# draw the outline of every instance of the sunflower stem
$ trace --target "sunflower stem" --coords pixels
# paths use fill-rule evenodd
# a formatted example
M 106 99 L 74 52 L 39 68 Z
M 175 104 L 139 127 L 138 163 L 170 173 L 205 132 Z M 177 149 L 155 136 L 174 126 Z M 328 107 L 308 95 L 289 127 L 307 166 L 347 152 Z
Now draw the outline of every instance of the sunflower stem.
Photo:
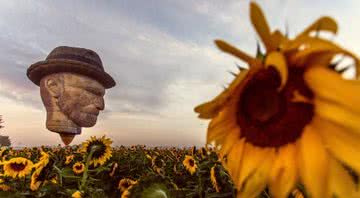
M 203 184 L 202 179 L 200 173 L 200 169 L 199 167 L 199 171 L 196 172 L 196 176 L 198 177 L 199 186 L 198 187 L 198 194 L 200 198 L 203 198 L 203 193 L 202 195 L 203 191 Z
M 62 171 L 55 165 L 53 166 L 56 171 L 58 172 L 59 178 L 59 183 L 61 187 L 62 185 Z
M 84 187 L 85 187 L 88 175 L 88 168 L 90 164 L 90 159 L 91 161 L 92 156 L 94 153 L 99 147 L 95 145 L 96 146 L 91 147 L 90 153 L 88 155 L 86 159 L 86 162 L 84 171 L 83 176 L 81 180 L 80 189 L 82 191 L 84 191 Z

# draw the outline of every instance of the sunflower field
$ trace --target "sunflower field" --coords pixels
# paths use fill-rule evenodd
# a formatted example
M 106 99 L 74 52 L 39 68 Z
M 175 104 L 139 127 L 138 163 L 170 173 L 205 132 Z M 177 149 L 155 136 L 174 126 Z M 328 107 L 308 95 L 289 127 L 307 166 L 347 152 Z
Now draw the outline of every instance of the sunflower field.
M 219 161 L 213 148 L 160 148 L 156 147 L 150 148 L 140 145 L 128 147 L 111 147 L 112 140 L 103 136 L 99 138 L 93 137 L 80 145 L 61 147 L 44 147 L 24 148 L 20 150 L 16 150 L 10 147 L 2 147 L 0 153 L 2 160 L 0 168 L 1 172 L 0 181 L 0 197 L 124 197 L 230 197 L 234 197 L 236 192 L 229 175 Z
M 107 197 L 130 198 L 134 197 L 155 198 L 227 198 L 236 197 L 237 191 L 227 171 L 222 165 L 215 148 L 209 146 L 200 148 L 193 147 L 189 148 L 162 148 L 156 147 L 148 148 L 142 145 L 111 147 L 112 140 L 104 136 L 99 138 L 93 137 L 79 145 L 60 147 L 47 147 L 43 146 L 30 148 L 16 149 L 9 147 L 1 147 L 0 156 L 2 160 L 0 164 L 0 197 L 64 197 L 81 198 L 85 197 L 98 198 Z M 302 189 L 300 185 L 289 197 L 294 198 L 304 198 Z M 270 197 L 268 190 L 264 190 L 257 198 L 264 198 Z

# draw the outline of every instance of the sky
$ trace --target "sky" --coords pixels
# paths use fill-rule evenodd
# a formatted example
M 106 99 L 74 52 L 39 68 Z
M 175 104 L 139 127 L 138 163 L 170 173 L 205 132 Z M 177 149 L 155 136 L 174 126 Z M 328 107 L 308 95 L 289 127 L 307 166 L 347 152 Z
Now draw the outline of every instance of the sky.
M 92 49 L 100 55 L 105 69 L 117 82 L 117 87 L 106 90 L 105 101 L 105 111 L 100 113 L 97 124 L 91 128 L 84 128 L 81 135 L 76 136 L 72 144 L 78 144 L 92 136 L 100 136 L 105 135 L 113 140 L 113 145 L 130 145 L 137 144 L 169 146 L 200 146 L 205 144 L 208 121 L 199 119 L 192 109 L 197 105 L 212 99 L 234 78 L 228 72 L 237 70 L 235 65 L 244 63 L 222 52 L 215 47 L 213 40 L 219 38 L 227 41 L 251 54 L 255 54 L 257 37 L 249 21 L 249 0 L 243 0 L 110 0 L 106 1 L 94 0 L 64 0 L 60 1 L 0 0 L 0 115 L 3 115 L 5 129 L 0 129 L 0 134 L 10 136 L 13 146 L 28 146 L 53 145 L 62 143 L 58 134 L 48 131 L 45 126 L 46 112 L 41 101 L 39 88 L 26 77 L 26 70 L 31 64 L 44 59 L 53 48 L 64 45 Z M 290 0 L 261 0 L 257 1 L 264 11 L 272 30 L 277 29 L 284 31 L 288 25 L 290 38 L 294 36 L 320 16 L 327 15 L 333 17 L 338 23 L 340 30 L 338 34 L 333 40 L 356 54 L 360 54 L 360 27 L 358 21 L 360 17 L 360 2 L 356 0 L 319 1 L 307 0 L 302 1 Z

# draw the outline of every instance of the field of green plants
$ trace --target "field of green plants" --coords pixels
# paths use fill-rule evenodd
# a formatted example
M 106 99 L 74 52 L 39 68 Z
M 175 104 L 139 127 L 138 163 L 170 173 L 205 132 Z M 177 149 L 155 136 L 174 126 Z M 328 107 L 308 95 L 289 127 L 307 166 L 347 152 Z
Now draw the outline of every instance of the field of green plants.
M 151 148 L 141 145 L 126 147 L 111 147 L 112 140 L 103 136 L 99 138 L 93 137 L 79 145 L 60 147 L 39 147 L 16 149 L 9 147 L 1 147 L 0 156 L 2 160 L 0 165 L 0 197 L 71 197 L 76 198 L 87 197 L 100 198 L 107 197 L 128 198 L 132 197 L 139 198 L 175 198 L 179 197 L 190 198 L 219 198 L 236 197 L 236 191 L 229 175 L 219 160 L 213 147 L 191 148 L 163 148 L 155 147 Z M 270 197 L 265 190 L 259 197 Z M 300 197 L 301 192 L 290 197 Z
M 2 159 L 0 187 L 0 197 L 233 197 L 235 192 L 230 178 L 218 160 L 216 153 L 206 148 L 148 148 L 139 145 L 128 147 L 110 147 L 111 140 L 104 138 L 93 138 L 80 145 L 69 147 L 44 147 L 24 148 L 20 150 L 15 150 L 9 147 L 2 147 L 0 153 Z

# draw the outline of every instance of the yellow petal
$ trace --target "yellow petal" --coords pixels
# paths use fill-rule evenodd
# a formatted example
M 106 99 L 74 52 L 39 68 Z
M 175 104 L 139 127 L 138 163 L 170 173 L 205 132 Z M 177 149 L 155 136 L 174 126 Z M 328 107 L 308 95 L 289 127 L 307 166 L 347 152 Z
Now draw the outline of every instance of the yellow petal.
M 267 184 L 272 164 L 275 157 L 275 149 L 263 148 L 252 146 L 248 143 L 245 148 L 244 153 L 243 159 L 241 163 L 241 168 L 240 175 L 237 186 L 238 188 L 238 192 L 237 196 L 243 198 L 252 198 L 258 196 L 265 188 Z
M 360 113 L 360 80 L 349 80 L 345 79 L 338 73 L 329 69 L 321 67 L 314 67 L 307 70 L 304 76 L 307 84 L 315 94 L 316 97 L 320 97 L 321 99 L 328 100 L 332 102 L 337 103 L 341 106 L 343 106 Z
M 285 42 L 288 42 L 288 39 L 278 30 L 277 30 L 273 32 L 271 36 L 272 41 L 273 45 L 277 48 L 280 47 L 281 49 L 281 44 Z
M 303 31 L 302 33 L 297 36 L 297 38 L 304 37 L 302 36 L 307 36 L 313 31 L 321 31 L 325 30 L 333 33 L 336 34 L 338 28 L 336 23 L 335 20 L 330 17 L 325 16 L 320 18 Z
M 238 142 L 240 138 L 240 134 L 239 130 L 241 129 L 234 129 L 228 133 L 225 138 L 224 142 L 221 144 L 220 155 L 223 156 L 227 155 L 236 143 L 237 142 Z
M 240 137 L 240 129 L 236 126 L 232 127 L 229 127 L 227 132 L 226 130 L 225 132 L 226 128 L 222 129 L 223 130 L 213 131 L 208 131 L 207 138 L 207 143 L 209 144 L 214 141 L 215 144 L 220 145 L 224 144 L 225 140 L 226 142 L 226 137 L 231 133 L 232 133 L 234 137 L 236 137 L 234 136 Z
M 243 156 L 244 147 L 245 141 L 244 139 L 238 139 L 237 137 L 237 140 L 230 152 L 227 158 L 227 161 L 226 166 L 228 169 L 230 175 L 233 180 L 236 184 L 236 181 L 239 176 L 241 169 L 241 163 Z
M 250 196 L 245 196 L 251 194 L 262 191 L 267 181 L 273 158 L 274 158 L 275 153 L 274 149 L 257 147 L 249 143 L 245 143 L 243 152 L 242 159 L 240 166 L 239 175 L 237 178 L 233 178 L 235 185 L 238 189 L 238 193 L 244 196 L 241 197 L 252 197 Z
M 279 52 L 271 52 L 266 58 L 265 62 L 265 66 L 266 68 L 272 66 L 270 67 L 274 67 L 278 72 L 281 78 L 281 84 L 279 88 L 277 89 L 281 90 L 284 86 L 286 84 L 288 77 L 288 72 L 286 60 L 283 54 Z
M 246 53 L 240 50 L 228 43 L 224 41 L 220 40 L 215 40 L 215 43 L 219 49 L 220 49 L 224 52 L 228 53 L 234 56 L 239 58 L 245 62 L 250 64 L 251 63 L 256 59 L 252 57 Z
M 287 198 L 291 191 L 294 187 L 296 183 L 297 179 L 297 164 L 296 160 L 297 152 L 295 144 L 289 144 L 280 148 L 278 155 L 275 160 L 270 172 L 269 185 L 270 191 L 273 196 L 277 198 Z
M 334 52 L 324 52 L 322 53 L 317 53 L 310 56 L 304 64 L 305 65 L 307 65 L 307 67 L 318 66 L 327 66 L 331 64 L 333 59 L 338 53 Z
M 360 175 L 360 149 L 359 147 L 360 137 L 359 133 L 355 133 L 343 127 L 332 122 L 327 121 L 318 117 L 314 117 L 314 126 L 321 135 L 324 142 L 324 144 L 331 154 L 341 161 L 346 164 L 353 169 Z
M 297 40 L 288 45 L 285 49 L 291 51 L 295 49 L 299 49 L 297 53 L 293 53 L 293 55 L 288 57 L 288 61 L 293 65 L 297 65 L 300 66 L 305 64 L 310 56 L 313 55 L 321 53 L 335 53 L 347 55 L 354 58 L 356 62 L 360 62 L 356 55 L 338 46 L 332 42 L 330 41 L 319 38 L 315 38 L 308 37 Z M 303 47 L 303 49 L 300 48 Z
M 311 125 L 307 125 L 304 130 L 299 144 L 299 150 L 300 154 L 299 163 L 300 178 L 301 178 L 305 186 L 305 188 L 309 193 L 312 198 L 325 198 L 330 197 L 327 195 L 328 179 L 329 163 L 328 154 L 325 149 L 322 142 L 321 137 L 317 133 L 315 129 Z
M 239 178 L 233 180 L 238 188 L 244 183 L 244 181 L 248 179 L 248 177 L 252 175 L 255 171 L 266 155 L 268 150 L 269 149 L 265 149 L 258 147 L 246 142 L 245 145 L 244 149 L 243 160 L 241 163 L 241 173 Z
M 233 80 L 228 89 L 225 90 L 211 101 L 200 105 L 196 107 L 195 107 L 194 111 L 198 113 L 199 113 L 199 118 L 208 119 L 215 117 L 232 98 L 237 97 L 238 97 L 238 94 L 234 93 L 243 86 L 240 86 L 243 80 L 244 80 L 248 73 L 248 71 L 247 70 L 239 73 L 235 79 Z M 252 69 L 256 71 L 256 68 Z
M 214 117 L 220 112 L 223 105 L 222 101 L 214 100 L 213 101 L 207 102 L 196 107 L 195 107 L 194 111 L 198 113 L 199 113 L 199 116 L 197 117 L 204 119 L 210 119 Z
M 348 171 L 337 161 L 331 158 L 330 163 L 329 186 L 329 192 L 333 197 L 337 197 L 342 198 L 342 197 L 347 198 L 355 198 L 356 196 L 356 185 Z
M 253 25 L 259 35 L 267 50 L 267 52 L 269 52 L 273 50 L 275 50 L 275 46 L 273 45 L 271 36 L 270 29 L 263 13 L 259 6 L 254 2 L 251 2 L 250 5 L 250 18 Z
M 219 143 L 223 142 L 225 138 L 229 131 L 231 131 L 234 127 L 232 126 L 230 127 L 217 128 L 216 130 L 212 130 L 207 132 L 207 143 L 210 144 L 214 141 L 214 142 Z
M 236 127 L 237 128 L 236 116 L 232 112 L 228 112 L 226 109 L 228 109 L 233 111 L 236 109 L 232 106 L 229 106 L 232 108 L 227 108 L 223 111 L 218 114 L 215 118 L 213 118 L 209 124 L 207 136 L 207 142 L 209 143 L 213 141 L 217 141 L 222 139 L 223 138 L 231 131 Z
M 344 108 L 341 104 L 331 102 L 319 99 L 315 99 L 314 102 L 315 109 L 315 113 L 321 117 L 353 130 L 358 133 L 360 132 L 360 118 L 359 113 L 355 113 L 349 109 Z
M 297 188 L 295 189 L 291 192 L 293 198 L 304 198 L 304 195 L 302 191 L 301 191 Z

